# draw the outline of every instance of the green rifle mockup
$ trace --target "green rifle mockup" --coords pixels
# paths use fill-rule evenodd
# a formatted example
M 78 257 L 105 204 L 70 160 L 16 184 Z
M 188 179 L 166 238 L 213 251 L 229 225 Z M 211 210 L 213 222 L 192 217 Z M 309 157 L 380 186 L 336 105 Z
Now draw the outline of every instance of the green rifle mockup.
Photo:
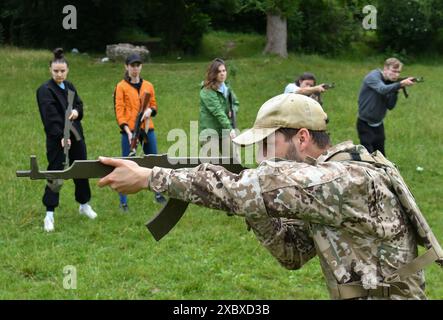
M 22 171 L 16 171 L 16 177 L 28 177 L 33 180 L 38 179 L 78 179 L 101 178 L 111 173 L 114 169 L 114 167 L 103 164 L 98 160 L 75 160 L 71 166 L 64 170 L 56 170 L 40 171 L 37 162 L 36 156 L 31 156 L 30 161 L 30 170 Z M 123 157 L 118 159 L 127 159 L 135 162 L 140 166 L 148 168 L 159 167 L 176 169 L 180 168 L 193 167 L 203 163 L 210 163 L 222 166 L 232 173 L 239 173 L 245 168 L 240 164 L 236 163 L 232 158 L 224 157 L 213 158 L 209 157 L 201 157 L 179 158 L 169 157 L 165 154 L 161 155 L 156 155 L 150 154 L 143 157 Z M 177 223 L 183 215 L 187 208 L 188 203 L 177 199 L 170 198 L 163 208 L 149 221 L 147 222 L 146 226 L 156 240 L 158 241 L 170 231 Z

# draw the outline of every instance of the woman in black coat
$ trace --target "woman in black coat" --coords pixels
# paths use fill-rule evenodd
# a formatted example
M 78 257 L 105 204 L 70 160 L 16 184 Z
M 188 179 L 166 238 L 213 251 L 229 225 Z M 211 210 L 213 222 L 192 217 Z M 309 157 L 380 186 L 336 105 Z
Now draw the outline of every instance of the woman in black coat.
M 68 141 L 69 146 L 69 161 L 71 165 L 74 160 L 83 160 L 87 159 L 87 152 L 82 127 L 80 122 L 83 117 L 83 104 L 73 84 L 66 80 L 69 70 L 67 61 L 64 57 L 62 48 L 54 49 L 54 57 L 50 62 L 49 68 L 52 76 L 51 79 L 40 86 L 37 91 L 37 101 L 46 136 L 46 151 L 48 162 L 48 170 L 63 170 L 65 160 L 63 134 L 64 133 L 65 115 L 68 105 L 68 90 L 72 90 L 75 94 L 74 99 L 73 108 L 69 118 L 72 122 L 72 127 Z M 48 180 L 42 201 L 46 208 L 46 216 L 44 220 L 44 227 L 45 231 L 49 232 L 54 230 L 54 211 L 59 203 L 59 193 L 62 184 L 62 180 Z M 79 212 L 93 220 L 97 215 L 88 203 L 91 197 L 91 192 L 88 179 L 74 179 L 75 189 L 75 200 L 80 203 Z

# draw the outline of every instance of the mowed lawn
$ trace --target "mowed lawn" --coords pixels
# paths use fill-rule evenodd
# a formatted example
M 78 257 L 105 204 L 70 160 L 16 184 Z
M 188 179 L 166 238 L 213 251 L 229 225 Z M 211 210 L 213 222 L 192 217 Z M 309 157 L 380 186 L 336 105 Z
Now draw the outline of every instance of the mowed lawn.
M 61 193 L 60 205 L 55 214 L 55 232 L 48 234 L 43 231 L 44 208 L 41 202 L 45 182 L 15 177 L 15 170 L 29 169 L 29 155 L 36 155 L 42 169 L 46 168 L 45 137 L 35 98 L 35 92 L 39 85 L 49 78 L 48 63 L 51 58 L 50 51 L 22 50 L 11 48 L 0 48 L 0 117 L 1 121 L 0 176 L 0 299 L 329 299 L 317 257 L 300 270 L 292 271 L 282 268 L 247 229 L 243 219 L 192 205 L 172 232 L 158 243 L 154 240 L 143 224 L 160 209 L 150 192 L 143 192 L 129 197 L 130 213 L 124 214 L 119 211 L 118 195 L 111 190 L 98 188 L 95 180 L 91 180 L 92 204 L 99 215 L 93 222 L 78 214 L 78 205 L 74 200 L 72 181 L 66 182 Z M 443 241 L 443 162 L 443 89 L 441 60 L 405 65 L 403 75 L 424 76 L 425 82 L 411 88 L 409 100 L 400 95 L 397 107 L 386 119 L 387 154 L 399 167 L 438 238 Z M 369 57 L 363 60 L 346 61 L 315 56 L 291 55 L 287 60 L 258 55 L 229 61 L 236 71 L 232 84 L 241 104 L 237 120 L 241 130 L 250 127 L 261 104 L 271 97 L 283 92 L 284 87 L 303 71 L 313 71 L 321 82 L 335 82 L 336 88 L 324 94 L 324 107 L 330 118 L 330 132 L 335 143 L 347 140 L 358 142 L 355 127 L 358 93 L 362 78 L 368 71 L 381 66 L 384 57 Z M 99 155 L 120 156 L 120 136 L 115 118 L 112 96 L 115 84 L 122 78 L 124 70 L 122 63 L 101 63 L 97 57 L 67 54 L 70 65 L 69 79 L 75 84 L 85 105 L 83 125 L 87 142 L 89 159 L 96 159 Z M 172 61 L 158 64 L 155 60 L 144 66 L 142 75 L 155 85 L 159 109 L 155 122 L 159 151 L 164 154 L 175 141 L 166 141 L 171 129 L 190 131 L 190 121 L 198 120 L 200 83 L 203 79 L 208 61 Z M 428 296 L 432 299 L 443 299 L 442 270 L 434 265 L 426 270 Z M 65 289 L 68 275 L 73 275 L 72 270 L 76 271 L 76 289 Z

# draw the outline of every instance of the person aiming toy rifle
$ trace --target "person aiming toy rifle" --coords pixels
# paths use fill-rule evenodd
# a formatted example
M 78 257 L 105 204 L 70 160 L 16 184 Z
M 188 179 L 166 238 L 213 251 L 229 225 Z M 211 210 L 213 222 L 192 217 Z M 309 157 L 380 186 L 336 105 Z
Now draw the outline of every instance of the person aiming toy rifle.
M 305 72 L 297 78 L 293 83 L 289 83 L 285 88 L 284 93 L 295 93 L 304 95 L 312 98 L 318 102 L 323 106 L 323 102 L 320 94 L 332 88 L 335 88 L 335 83 L 324 83 L 317 85 L 316 82 L 316 78 L 314 74 L 309 72 Z
M 167 192 L 170 197 L 202 206 L 221 210 L 244 218 L 260 243 L 287 269 L 296 270 L 301 268 L 314 257 L 318 256 L 330 296 L 334 299 L 426 299 L 423 268 L 435 262 L 443 266 L 443 251 L 397 168 L 378 151 L 371 154 L 361 145 L 354 145 L 350 140 L 332 146 L 327 129 L 327 115 L 315 100 L 299 94 L 283 94 L 274 97 L 264 103 L 258 112 L 254 127 L 234 138 L 234 143 L 247 146 L 258 143 L 259 151 L 257 155 L 259 166 L 254 169 L 244 169 L 237 175 L 221 167 L 206 163 L 194 168 L 171 169 L 158 167 L 150 168 L 140 167 L 133 161 L 100 157 L 101 164 L 115 167 L 114 171 L 99 181 L 98 186 L 108 186 L 118 192 L 135 193 L 144 189 Z M 418 255 L 418 245 L 425 247 L 425 253 Z
M 411 77 L 399 79 L 403 64 L 397 58 L 389 58 L 385 60 L 383 70 L 375 69 L 368 73 L 363 80 L 358 99 L 358 116 L 356 126 L 360 142 L 371 153 L 378 150 L 385 156 L 385 140 L 384 119 L 388 110 L 394 109 L 397 103 L 398 95 L 399 90 L 418 83 L 417 78 Z M 405 98 L 408 96 L 404 89 Z
M 29 172 L 17 172 L 17 176 L 28 176 L 36 179 L 51 176 L 58 178 L 74 178 L 85 174 L 104 176 L 97 184 L 101 187 L 108 186 L 118 192 L 135 193 L 145 188 L 155 192 L 164 191 L 177 201 L 179 214 L 187 202 L 221 210 L 244 218 L 249 228 L 253 230 L 259 242 L 287 269 L 296 270 L 318 255 L 331 299 L 426 299 L 423 269 L 432 263 L 443 264 L 443 251 L 397 168 L 378 151 L 370 155 L 363 146 L 348 141 L 332 146 L 327 129 L 327 115 L 316 101 L 300 94 L 283 94 L 266 101 L 260 109 L 253 127 L 234 139 L 234 143 L 241 145 L 258 144 L 258 168 L 252 169 L 228 166 L 229 171 L 221 166 L 205 162 L 192 169 L 189 164 L 174 166 L 171 158 L 149 156 L 139 161 L 100 157 L 99 161 L 75 163 L 67 172 L 39 172 L 35 159 Z M 158 241 L 167 229 L 156 229 Z M 423 254 L 418 254 L 418 245 L 425 249 Z M 168 219 L 168 215 L 163 215 L 164 221 Z

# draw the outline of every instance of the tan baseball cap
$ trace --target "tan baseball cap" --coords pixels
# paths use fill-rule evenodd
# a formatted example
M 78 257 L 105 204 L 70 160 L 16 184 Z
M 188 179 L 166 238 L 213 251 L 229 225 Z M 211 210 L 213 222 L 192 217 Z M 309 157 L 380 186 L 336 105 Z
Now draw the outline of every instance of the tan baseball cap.
M 251 145 L 264 139 L 276 131 L 280 128 L 290 128 L 297 129 L 304 128 L 317 131 L 326 131 L 327 115 L 323 110 L 320 104 L 315 100 L 304 95 L 292 93 L 281 94 L 270 99 L 263 104 L 259 110 L 253 127 L 233 139 L 234 143 L 240 145 Z

